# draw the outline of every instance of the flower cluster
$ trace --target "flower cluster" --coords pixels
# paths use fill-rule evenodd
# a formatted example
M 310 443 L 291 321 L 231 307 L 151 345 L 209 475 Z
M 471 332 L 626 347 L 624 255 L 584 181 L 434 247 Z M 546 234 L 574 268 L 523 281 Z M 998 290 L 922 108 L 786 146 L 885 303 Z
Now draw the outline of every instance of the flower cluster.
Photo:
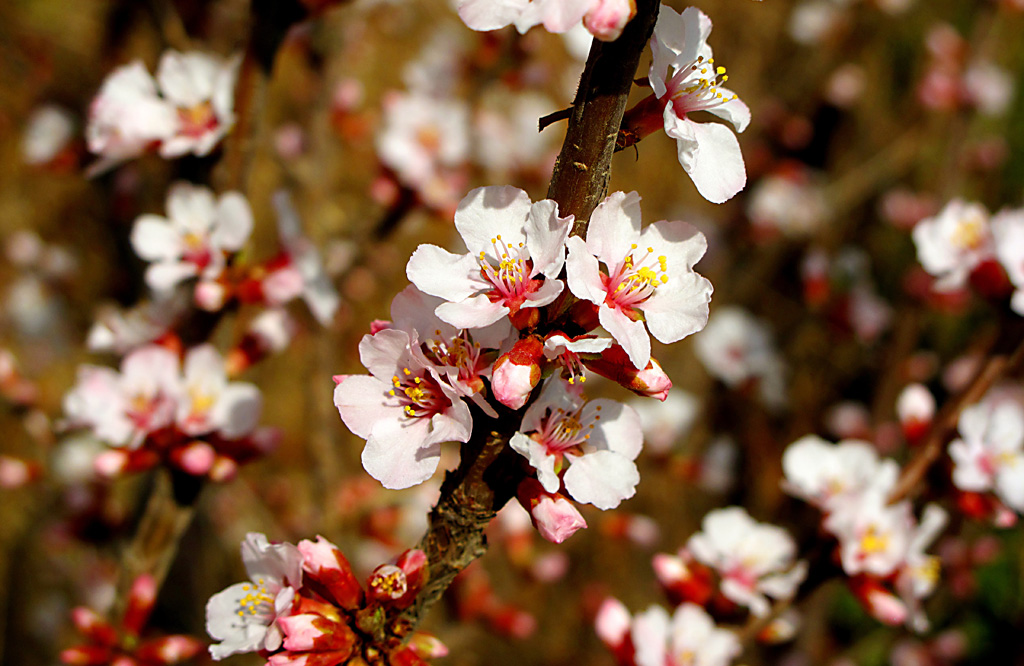
M 920 521 L 915 518 L 910 500 L 888 503 L 899 473 L 899 466 L 892 459 L 879 459 L 872 445 L 864 441 L 846 440 L 833 444 L 809 434 L 790 445 L 783 456 L 784 486 L 788 492 L 818 507 L 824 513 L 823 528 L 838 539 L 838 555 L 850 588 L 868 611 L 878 619 L 889 624 L 907 624 L 917 631 L 924 631 L 929 624 L 920 607 L 921 601 L 933 592 L 939 577 L 939 559 L 925 552 L 945 525 L 946 512 L 932 503 L 924 508 Z
M 286 192 L 280 191 L 274 195 L 281 249 L 279 253 L 267 261 L 257 265 L 233 264 L 234 255 L 247 243 L 253 227 L 253 214 L 247 199 L 238 192 L 227 192 L 217 197 L 206 187 L 180 182 L 170 188 L 166 201 L 167 217 L 149 214 L 137 217 L 131 235 L 131 243 L 136 253 L 150 264 L 146 272 L 146 282 L 160 301 L 167 301 L 176 286 L 187 280 L 197 278 L 193 292 L 196 305 L 207 311 L 219 311 L 232 302 L 259 304 L 277 308 L 296 298 L 302 298 L 316 319 L 325 325 L 330 322 L 339 304 L 339 297 L 327 277 L 317 250 L 302 233 L 300 222 Z
M 213 346 L 206 344 L 190 349 L 181 364 L 178 353 L 164 346 L 152 344 L 133 350 L 123 360 L 119 372 L 107 367 L 87 365 L 79 367 L 77 383 L 63 400 L 67 427 L 88 428 L 96 438 L 114 447 L 96 458 L 95 464 L 98 472 L 106 476 L 142 470 L 163 461 L 189 474 L 221 480 L 233 477 L 239 464 L 266 453 L 275 441 L 270 430 L 256 428 L 263 407 L 259 389 L 253 384 L 228 381 L 224 361 Z
M 446 655 L 447 649 L 434 638 L 425 634 L 412 634 L 408 646 L 401 646 L 403 635 L 393 636 L 386 646 L 372 637 L 382 629 L 382 610 L 407 608 L 425 582 L 426 558 L 421 550 L 407 550 L 392 564 L 382 564 L 369 576 L 365 593 L 343 553 L 323 537 L 299 542 L 298 546 L 287 543 L 270 543 L 263 534 L 249 532 L 241 547 L 241 556 L 251 581 L 233 585 L 211 597 L 206 607 L 207 631 L 218 642 L 210 645 L 210 653 L 217 661 L 233 654 L 257 652 L 272 666 L 330 666 L 361 657 L 366 664 L 400 664 L 410 666 L 425 664 L 427 659 Z
M 718 626 L 711 613 L 730 616 L 739 607 L 747 608 L 755 617 L 768 617 L 770 609 L 768 598 L 790 600 L 806 575 L 806 563 L 795 561 L 796 545 L 782 528 L 756 522 L 740 506 L 711 511 L 704 519 L 702 527 L 676 555 L 660 553 L 653 557 L 653 568 L 668 598 L 676 607 L 671 617 L 662 607 L 654 606 L 632 618 L 621 602 L 610 598 L 604 602 L 596 617 L 596 629 L 599 636 L 611 649 L 620 663 L 653 666 L 699 664 L 703 666 L 728 666 L 741 651 L 739 639 L 735 632 Z
M 960 436 L 949 444 L 948 452 L 954 463 L 952 478 L 954 483 L 963 493 L 960 504 L 969 514 L 979 517 L 994 516 L 997 523 L 1007 525 L 1016 523 L 1016 514 L 1024 512 L 1024 397 L 1018 387 L 996 386 L 979 402 L 964 409 L 960 416 L 957 427 Z
M 86 137 L 89 150 L 102 158 L 92 169 L 94 173 L 139 156 L 152 147 L 156 147 L 163 158 L 173 158 L 187 154 L 208 155 L 234 124 L 234 88 L 240 58 L 226 60 L 199 52 L 181 53 L 170 49 L 161 56 L 155 79 L 139 61 L 118 68 L 107 77 L 90 108 Z
M 541 488 L 524 488 L 519 496 L 545 536 L 559 542 L 585 523 L 561 491 L 577 501 L 608 510 L 633 494 L 639 478 L 634 462 L 642 445 L 639 417 L 632 408 L 610 400 L 587 400 L 581 391 L 587 369 L 612 379 L 638 394 L 666 398 L 671 382 L 651 354 L 649 333 L 662 342 L 673 342 L 700 330 L 706 322 L 712 285 L 692 269 L 707 248 L 703 235 L 684 222 L 659 221 L 642 229 L 638 194 L 613 193 L 594 210 L 586 238 L 568 237 L 572 218 L 559 217 L 554 201 L 532 202 L 524 191 L 510 187 L 485 187 L 471 191 L 458 207 L 454 222 L 469 252 L 457 255 L 433 245 L 421 245 L 408 261 L 407 274 L 413 284 L 394 299 L 390 321 L 360 342 L 360 357 L 371 376 L 338 376 L 334 397 L 342 419 L 353 433 L 368 440 L 361 459 L 367 471 L 389 488 L 403 488 L 423 482 L 435 472 L 443 441 L 467 442 L 473 430 L 471 404 L 490 416 L 498 414 L 492 400 L 509 409 L 526 409 L 510 446 L 530 462 Z M 540 394 L 533 392 L 546 375 Z
M 87 607 L 76 607 L 71 614 L 73 623 L 80 634 L 86 639 L 86 643 L 63 650 L 60 655 L 61 661 L 67 666 L 99 666 L 109 664 L 121 666 L 168 666 L 189 660 L 201 651 L 202 643 L 193 637 L 182 635 L 173 635 L 141 639 L 142 632 L 146 625 L 155 603 L 158 586 L 152 576 L 144 575 L 135 579 L 128 594 L 125 611 L 119 626 L 114 625 Z

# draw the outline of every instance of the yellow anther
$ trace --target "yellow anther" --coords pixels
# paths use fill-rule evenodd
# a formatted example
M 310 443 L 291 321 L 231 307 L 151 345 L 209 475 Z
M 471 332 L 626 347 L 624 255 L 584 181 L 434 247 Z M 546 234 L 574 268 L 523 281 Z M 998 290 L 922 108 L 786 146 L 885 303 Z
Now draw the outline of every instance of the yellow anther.
M 726 68 L 722 66 L 718 66 L 716 69 L 716 73 L 719 74 L 723 74 L 726 72 Z
M 404 368 L 403 371 L 403 373 L 407 376 L 411 375 L 412 374 L 410 370 L 408 368 Z

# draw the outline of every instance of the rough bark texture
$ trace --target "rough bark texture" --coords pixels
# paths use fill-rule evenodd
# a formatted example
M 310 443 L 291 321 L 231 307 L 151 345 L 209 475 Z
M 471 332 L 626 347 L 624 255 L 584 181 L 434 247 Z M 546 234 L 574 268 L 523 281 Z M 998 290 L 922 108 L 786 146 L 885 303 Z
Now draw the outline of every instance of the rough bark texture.
M 520 415 L 506 411 L 495 420 L 475 412 L 473 437 L 463 446 L 460 466 L 446 477 L 438 504 L 431 512 L 429 529 L 419 545 L 428 555 L 429 580 L 414 604 L 393 621 L 391 632 L 402 636 L 416 626 L 456 576 L 486 550 L 484 530 L 500 508 L 514 496 L 516 488 L 528 472 L 522 458 L 507 445 L 519 424 Z M 569 119 L 568 133 L 559 156 L 547 196 L 556 201 L 561 215 L 575 215 L 574 234 L 583 234 L 592 211 L 606 194 L 617 136 L 638 63 L 653 29 L 659 5 L 657 0 L 638 0 L 637 14 L 615 43 L 594 42 Z

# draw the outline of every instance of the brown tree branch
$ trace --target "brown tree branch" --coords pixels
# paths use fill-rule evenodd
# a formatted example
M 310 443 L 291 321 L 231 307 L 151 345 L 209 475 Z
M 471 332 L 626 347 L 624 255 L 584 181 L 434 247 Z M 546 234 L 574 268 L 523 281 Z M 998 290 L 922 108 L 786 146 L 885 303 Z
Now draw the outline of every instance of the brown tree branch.
M 934 418 L 927 436 L 913 459 L 905 466 L 889 498 L 890 505 L 912 495 L 931 467 L 940 457 L 951 434 L 956 428 L 961 412 L 968 406 L 979 401 L 992 386 L 1024 363 L 1024 342 L 1020 339 L 1018 327 L 1014 326 L 1008 331 L 1004 331 L 1004 339 L 1012 338 L 1016 346 L 1011 353 L 1002 352 L 998 342 L 995 353 L 988 357 L 967 387 L 948 401 Z

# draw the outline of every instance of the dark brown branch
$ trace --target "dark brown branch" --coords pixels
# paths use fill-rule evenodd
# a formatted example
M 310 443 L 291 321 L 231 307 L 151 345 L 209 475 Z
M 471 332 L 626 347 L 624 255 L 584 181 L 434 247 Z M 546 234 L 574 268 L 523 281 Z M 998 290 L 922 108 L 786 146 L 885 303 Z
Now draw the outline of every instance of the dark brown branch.
M 595 40 L 575 98 L 566 138 L 557 160 L 547 196 L 558 202 L 560 215 L 575 215 L 574 235 L 584 234 L 591 213 L 606 195 L 611 173 L 611 161 L 628 99 L 641 54 L 652 33 L 659 6 L 657 0 L 638 0 L 637 14 L 627 26 L 618 40 L 608 43 Z

